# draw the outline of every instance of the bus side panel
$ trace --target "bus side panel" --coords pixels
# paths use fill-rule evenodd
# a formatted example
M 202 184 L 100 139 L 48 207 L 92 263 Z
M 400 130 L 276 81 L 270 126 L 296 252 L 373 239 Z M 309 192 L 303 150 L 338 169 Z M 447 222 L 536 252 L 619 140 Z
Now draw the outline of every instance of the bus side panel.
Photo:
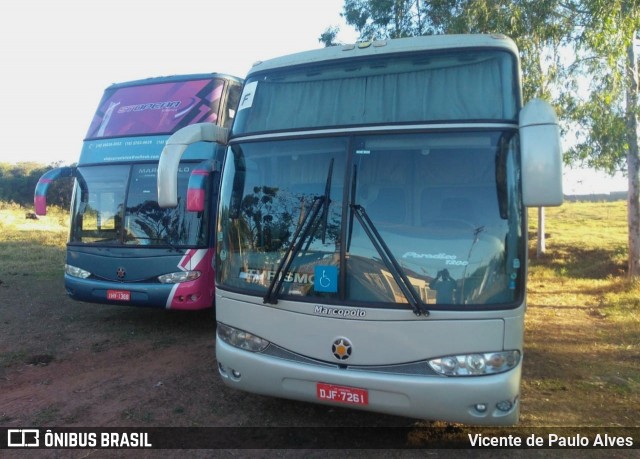
M 180 261 L 178 266 L 182 271 L 193 270 L 201 271 L 201 276 L 194 281 L 175 284 L 172 289 L 167 301 L 166 307 L 169 309 L 203 309 L 212 306 L 215 290 L 215 276 L 213 268 L 213 259 L 214 249 L 211 248 L 207 249 L 192 249 L 188 251 Z

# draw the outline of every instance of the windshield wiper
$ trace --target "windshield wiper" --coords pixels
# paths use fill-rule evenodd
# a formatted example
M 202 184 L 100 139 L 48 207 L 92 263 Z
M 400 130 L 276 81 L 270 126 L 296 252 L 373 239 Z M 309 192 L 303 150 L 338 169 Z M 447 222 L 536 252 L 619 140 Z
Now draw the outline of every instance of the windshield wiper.
M 410 304 L 415 314 L 428 316 L 429 312 L 401 267 L 382 237 L 377 230 L 363 207 L 357 204 L 351 204 L 350 207 L 372 243 L 379 254 L 381 259 L 389 271 Z
M 429 312 L 400 265 L 390 249 L 374 225 L 363 206 L 355 203 L 355 187 L 352 183 L 352 200 L 350 207 L 352 216 L 351 219 L 352 222 L 354 214 L 378 253 L 382 261 L 389 271 L 412 308 L 414 313 L 418 316 L 422 315 L 429 316 Z M 354 166 L 354 184 L 356 177 L 356 169 Z M 348 230 L 352 232 L 352 225 Z
M 330 190 L 334 160 L 332 157 L 330 164 L 327 179 L 325 185 L 325 191 L 323 196 L 316 197 L 315 199 L 322 199 L 323 202 L 322 207 L 323 210 L 320 219 L 316 221 L 314 217 L 311 221 L 315 221 L 315 224 L 309 234 L 316 234 L 318 228 L 322 223 L 322 234 L 321 239 L 323 246 L 326 241 L 326 235 L 328 223 L 328 212 L 330 201 Z M 309 238 L 305 247 L 305 251 L 307 251 L 314 238 Z
M 313 201 L 309 210 L 300 222 L 292 238 L 292 241 L 285 252 L 277 268 L 274 276 L 263 299 L 263 303 L 277 304 L 277 299 L 285 278 L 289 271 L 292 263 L 310 234 L 314 234 L 322 221 L 323 225 L 322 242 L 325 242 L 328 213 L 328 209 L 330 202 L 330 190 L 334 159 L 332 158 L 330 163 L 325 186 L 324 195 L 314 197 Z M 322 218 L 318 221 L 317 219 L 321 209 L 323 210 Z M 310 240 L 306 247 L 308 248 L 311 242 Z
M 328 220 L 328 212 L 330 201 L 330 191 L 332 178 L 332 174 L 334 162 L 333 157 L 330 162 L 329 169 L 325 186 L 325 191 L 323 196 L 324 200 L 323 205 L 323 212 L 321 220 L 323 226 L 322 231 L 322 244 L 325 244 Z

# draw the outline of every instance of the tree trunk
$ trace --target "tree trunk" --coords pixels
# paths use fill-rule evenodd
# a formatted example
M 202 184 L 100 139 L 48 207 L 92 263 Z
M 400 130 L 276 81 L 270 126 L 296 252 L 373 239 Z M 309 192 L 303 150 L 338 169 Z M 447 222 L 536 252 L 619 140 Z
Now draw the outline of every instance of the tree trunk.
M 537 258 L 541 258 L 546 252 L 545 227 L 545 208 L 541 206 L 538 210 L 538 227 L 537 250 Z
M 638 111 L 638 61 L 635 49 L 635 41 L 636 31 L 634 31 L 627 50 L 628 75 L 626 108 L 627 114 L 627 132 L 628 152 L 627 157 L 628 179 L 628 248 L 629 252 L 628 269 L 629 278 L 640 278 L 640 272 L 640 156 L 638 142 L 639 132 Z

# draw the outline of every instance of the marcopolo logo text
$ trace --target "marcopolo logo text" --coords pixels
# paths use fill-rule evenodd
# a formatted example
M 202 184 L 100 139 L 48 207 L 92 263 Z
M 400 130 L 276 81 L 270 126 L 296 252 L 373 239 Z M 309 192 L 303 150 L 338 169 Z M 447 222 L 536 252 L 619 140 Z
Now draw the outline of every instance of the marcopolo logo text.
M 336 317 L 353 318 L 366 316 L 366 310 L 357 308 L 355 309 L 351 309 L 331 307 L 316 305 L 314 311 L 315 314 Z

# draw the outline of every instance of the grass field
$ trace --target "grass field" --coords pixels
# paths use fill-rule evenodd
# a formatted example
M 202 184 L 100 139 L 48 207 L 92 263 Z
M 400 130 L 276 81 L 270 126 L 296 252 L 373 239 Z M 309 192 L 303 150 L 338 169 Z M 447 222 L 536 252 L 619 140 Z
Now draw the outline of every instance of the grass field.
M 607 203 L 566 203 L 562 207 L 546 209 L 546 253 L 538 259 L 536 252 L 537 209 L 529 210 L 530 264 L 522 392 L 521 426 L 640 426 L 640 284 L 626 279 L 627 234 L 625 202 Z M 50 214 L 37 220 L 25 219 L 25 209 L 2 205 L 0 209 L 0 284 L 13 276 L 28 276 L 35 281 L 61 280 L 68 226 L 67 210 L 50 209 Z M 36 285 L 53 285 L 60 289 L 60 282 L 44 283 Z
M 0 281 L 4 276 L 29 275 L 38 278 L 57 276 L 61 276 L 65 255 L 65 246 L 68 235 L 69 222 L 68 211 L 50 206 L 47 215 L 36 220 L 26 218 L 26 214 L 32 210 L 0 202 Z
M 627 233 L 626 202 L 566 203 L 561 207 L 545 209 L 546 253 L 538 258 L 535 236 L 530 240 L 530 264 L 525 344 L 525 362 L 523 382 L 523 404 L 537 407 L 533 410 L 524 409 L 523 422 L 533 425 L 639 426 L 640 420 L 637 408 L 640 404 L 640 284 L 626 279 Z M 530 234 L 537 234 L 537 209 L 529 209 Z

